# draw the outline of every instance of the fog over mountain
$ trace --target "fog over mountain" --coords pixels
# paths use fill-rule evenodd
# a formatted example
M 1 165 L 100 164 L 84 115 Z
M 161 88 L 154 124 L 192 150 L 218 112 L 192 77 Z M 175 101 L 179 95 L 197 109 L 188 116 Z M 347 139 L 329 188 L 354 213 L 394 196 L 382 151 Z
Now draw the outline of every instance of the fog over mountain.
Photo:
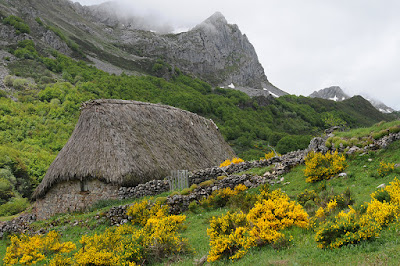
M 400 8 L 400 2 L 395 0 L 380 1 L 366 0 L 357 0 L 349 1 L 341 0 L 328 2 L 313 0 L 297 1 L 293 0 L 273 1 L 265 1 L 251 0 L 247 1 L 229 0 L 212 1 L 206 0 L 200 2 L 171 0 L 172 1 L 150 0 L 118 0 L 123 15 L 133 15 L 138 16 L 158 30 L 185 30 L 193 27 L 215 12 L 220 11 L 226 18 L 229 23 L 237 24 L 253 45 L 270 81 L 279 88 L 293 94 L 308 95 L 315 91 L 337 84 L 351 94 L 366 94 L 381 101 L 397 110 L 400 110 L 400 77 L 397 72 L 400 67 L 400 33 L 398 29 L 400 18 L 397 13 Z M 78 0 L 82 5 L 91 5 L 106 2 L 101 0 Z

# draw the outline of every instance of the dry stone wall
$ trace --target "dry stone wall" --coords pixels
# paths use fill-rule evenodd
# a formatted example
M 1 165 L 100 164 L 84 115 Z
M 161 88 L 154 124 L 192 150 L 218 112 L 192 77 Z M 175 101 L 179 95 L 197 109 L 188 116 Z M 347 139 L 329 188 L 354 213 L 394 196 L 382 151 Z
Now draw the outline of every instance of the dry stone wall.
M 196 189 L 189 195 L 175 195 L 167 198 L 167 203 L 170 207 L 172 213 L 179 213 L 186 210 L 191 202 L 195 200 L 198 201 L 202 198 L 208 196 L 215 190 L 227 187 L 233 188 L 238 184 L 243 184 L 249 187 L 253 187 L 266 183 L 273 185 L 285 181 L 279 176 L 289 171 L 291 167 L 304 162 L 304 158 L 309 151 L 322 152 L 329 151 L 325 145 L 325 138 L 316 138 L 312 140 L 308 149 L 289 153 L 279 157 L 275 157 L 268 160 L 264 160 L 252 162 L 246 162 L 224 168 L 220 168 L 216 167 L 197 171 L 192 173 L 189 177 L 190 184 L 198 184 L 207 180 L 214 179 L 225 174 L 227 177 L 221 180 L 217 180 L 213 185 L 206 187 L 200 187 Z M 164 180 L 155 180 L 133 187 L 124 187 L 118 188 L 112 185 L 93 180 L 88 183 L 89 192 L 80 193 L 80 181 L 67 182 L 57 185 L 51 189 L 44 199 L 39 200 L 35 203 L 33 213 L 29 214 L 24 214 L 17 218 L 11 221 L 0 223 L 0 237 L 9 232 L 13 233 L 26 231 L 29 224 L 37 219 L 44 219 L 61 212 L 84 210 L 89 206 L 101 199 L 114 199 L 118 198 L 122 199 L 156 195 L 169 190 L 168 182 Z M 393 142 L 400 140 L 400 132 L 398 133 L 392 133 L 363 148 L 351 147 L 348 152 L 375 150 L 381 148 L 385 148 Z M 122 205 L 110 209 L 107 214 L 112 224 L 122 224 L 128 221 L 126 214 L 126 210 L 129 205 Z M 245 171 L 252 168 L 269 166 L 274 164 L 274 168 L 269 172 L 265 173 L 263 177 L 247 175 L 235 175 L 235 173 Z

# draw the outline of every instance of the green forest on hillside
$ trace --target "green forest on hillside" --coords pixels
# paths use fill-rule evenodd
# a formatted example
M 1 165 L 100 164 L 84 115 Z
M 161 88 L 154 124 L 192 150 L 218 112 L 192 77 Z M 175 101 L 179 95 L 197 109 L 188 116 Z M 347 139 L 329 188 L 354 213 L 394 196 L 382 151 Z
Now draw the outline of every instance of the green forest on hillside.
M 272 99 L 260 97 L 252 98 L 239 91 L 212 87 L 201 80 L 182 74 L 180 70 L 160 61 L 154 66 L 154 71 L 165 70 L 169 75 L 169 80 L 152 76 L 135 76 L 107 74 L 83 61 L 78 61 L 54 51 L 39 52 L 33 41 L 26 40 L 13 47 L 7 47 L 18 59 L 8 63 L 11 75 L 7 76 L 4 82 L 12 91 L 0 91 L 0 182 L 1 204 L 11 200 L 14 204 L 0 210 L 0 215 L 8 215 L 18 212 L 27 202 L 20 197 L 29 198 L 33 190 L 40 182 L 50 164 L 67 141 L 73 130 L 79 116 L 79 110 L 81 103 L 91 99 L 108 98 L 132 100 L 166 104 L 190 111 L 214 120 L 223 135 L 239 156 L 246 160 L 258 159 L 273 147 L 281 153 L 305 148 L 312 137 L 321 133 L 325 128 L 336 125 L 351 127 L 367 126 L 385 119 L 390 121 L 391 117 L 380 113 L 360 97 L 337 103 L 331 101 L 304 97 L 288 96 Z

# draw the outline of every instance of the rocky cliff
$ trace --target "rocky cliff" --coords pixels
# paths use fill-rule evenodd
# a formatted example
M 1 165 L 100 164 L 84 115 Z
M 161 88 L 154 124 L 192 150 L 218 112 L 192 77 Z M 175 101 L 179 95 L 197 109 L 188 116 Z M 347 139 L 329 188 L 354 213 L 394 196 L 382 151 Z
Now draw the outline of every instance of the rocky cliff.
M 48 25 L 57 28 L 69 39 L 77 43 L 85 55 L 98 67 L 106 71 L 116 73 L 120 72 L 154 74 L 154 65 L 160 61 L 169 66 L 165 72 L 176 69 L 204 80 L 215 86 L 238 89 L 243 91 L 252 96 L 265 95 L 281 96 L 287 94 L 274 86 L 269 82 L 259 61 L 254 48 L 245 35 L 241 33 L 237 25 L 229 24 L 221 13 L 216 13 L 189 31 L 177 34 L 157 33 L 149 30 L 149 25 L 139 18 L 130 17 L 126 14 L 119 14 L 110 3 L 93 7 L 85 7 L 67 0 L 50 0 L 36 1 L 18 0 L 12 1 L 4 0 L 0 7 L 7 15 L 14 14 L 23 18 L 30 26 L 32 30 L 30 36 L 23 37 L 37 40 L 45 47 L 50 47 L 68 55 L 75 54 L 61 38 L 48 29 Z M 8 29 L 1 29 L 1 40 L 10 40 Z M 43 21 L 45 25 L 38 25 L 35 20 L 38 16 Z M 160 76 L 168 77 L 168 73 L 156 73 Z M 11 41 L 15 44 L 18 40 L 13 37 Z M 164 28 L 159 31 L 164 32 L 169 29 Z

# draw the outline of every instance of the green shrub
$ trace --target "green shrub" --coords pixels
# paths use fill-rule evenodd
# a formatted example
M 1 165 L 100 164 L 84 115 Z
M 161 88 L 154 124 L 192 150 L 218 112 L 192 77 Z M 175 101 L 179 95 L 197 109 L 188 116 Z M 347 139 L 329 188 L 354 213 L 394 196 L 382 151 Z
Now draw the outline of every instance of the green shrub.
M 155 201 L 161 203 L 159 204 L 163 204 L 167 202 L 167 197 L 159 197 L 155 199 Z
M 310 201 L 314 201 L 318 198 L 318 194 L 313 190 L 309 190 L 307 189 L 297 195 L 297 199 L 298 203 L 304 206 L 306 202 Z
M 221 175 L 223 176 L 219 176 L 218 175 L 217 180 L 222 180 L 226 178 L 228 176 L 225 175 Z
M 10 87 L 13 86 L 13 83 L 15 79 L 15 77 L 11 75 L 7 75 L 4 79 L 4 83 L 5 85 Z
M 215 180 L 213 179 L 209 180 L 207 180 L 203 182 L 198 185 L 200 187 L 205 187 L 213 185 L 215 182 Z
M 385 130 L 387 129 L 383 130 L 382 130 L 378 132 L 372 134 L 372 138 L 376 140 L 380 139 L 385 136 L 389 135 L 389 130 Z
M 196 201 L 192 201 L 189 205 L 188 207 L 189 211 L 193 212 L 194 213 L 198 213 L 199 209 L 199 205 Z
M 389 133 L 395 134 L 399 132 L 400 132 L 400 126 L 394 126 L 389 128 Z
M 2 205 L 0 205 L 0 216 L 9 216 L 17 214 L 25 210 L 29 205 L 28 199 L 24 198 L 13 198 L 13 199 L 6 203 Z
M 191 193 L 192 192 L 199 187 L 198 186 L 197 184 L 192 184 L 189 189 L 190 189 Z
M 253 208 L 257 200 L 257 195 L 245 192 L 235 195 L 230 197 L 227 203 L 227 205 L 230 209 L 235 210 L 240 210 L 244 213 L 248 213 L 249 212 L 251 208 Z
M 17 34 L 26 33 L 30 34 L 30 29 L 28 25 L 20 18 L 16 16 L 12 15 L 7 17 L 3 20 L 4 25 L 5 24 L 10 25 L 14 27 L 16 31 Z
M 40 17 L 36 17 L 35 20 L 40 26 L 44 26 L 44 24 L 42 20 L 41 21 Z
M 33 41 L 31 40 L 23 40 L 18 43 L 18 47 L 20 47 L 14 51 L 14 55 L 19 58 L 26 59 L 35 59 L 39 58 L 39 54 L 38 54 Z
M 181 194 L 177 191 L 173 191 L 170 195 L 171 196 L 179 195 Z
M 180 193 L 182 195 L 187 195 L 191 193 L 189 192 L 191 192 L 189 188 L 187 188 L 183 189 Z
M 16 78 L 13 82 L 13 87 L 18 90 L 28 89 L 32 89 L 36 88 L 36 85 L 34 83 L 27 79 Z
M 4 204 L 5 203 L 11 198 L 14 196 L 13 190 L 13 186 L 11 182 L 7 179 L 3 177 L 1 177 L 0 180 L 0 204 Z
M 294 150 L 299 150 L 307 148 L 312 138 L 311 136 L 305 135 L 293 135 L 291 136 L 286 136 L 279 140 L 276 146 L 276 149 L 279 153 L 284 154 Z
M 389 192 L 386 190 L 377 190 L 379 191 L 375 192 L 375 196 L 374 194 L 375 199 L 381 202 L 390 202 L 391 198 Z

